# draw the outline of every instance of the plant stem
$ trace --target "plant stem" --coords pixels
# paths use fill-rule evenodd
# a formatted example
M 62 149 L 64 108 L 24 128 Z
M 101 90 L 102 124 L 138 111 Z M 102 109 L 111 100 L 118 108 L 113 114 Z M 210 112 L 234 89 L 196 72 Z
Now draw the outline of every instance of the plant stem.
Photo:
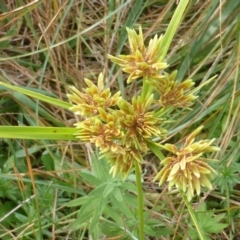
M 198 233 L 199 237 L 200 240 L 206 240 L 200 226 L 199 225 L 198 221 L 195 215 L 191 205 L 187 198 L 186 194 L 183 191 L 179 190 L 180 193 L 184 201 L 186 206 L 187 206 L 188 210 L 194 225 L 195 225 L 196 229 Z
M 152 88 L 153 89 L 151 85 L 148 84 L 145 78 L 143 80 L 143 85 L 142 92 L 141 96 L 145 99 L 148 94 L 149 96 L 152 92 Z
M 139 240 L 144 240 L 144 222 L 143 211 L 144 203 L 142 186 L 141 177 L 141 173 L 139 164 L 136 160 L 135 162 L 135 171 L 136 177 L 138 200 L 138 208 L 139 226 Z

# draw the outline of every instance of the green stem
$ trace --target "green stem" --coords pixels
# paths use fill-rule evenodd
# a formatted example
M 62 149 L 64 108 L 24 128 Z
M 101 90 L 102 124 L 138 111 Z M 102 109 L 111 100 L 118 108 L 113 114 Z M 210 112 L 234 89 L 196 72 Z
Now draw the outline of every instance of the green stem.
M 141 179 L 141 175 L 140 166 L 138 162 L 135 162 L 135 166 L 136 182 L 137 186 L 138 202 L 138 208 L 139 226 L 139 240 L 144 240 L 144 222 L 143 211 L 144 203 L 142 185 Z
M 179 190 L 180 193 L 184 201 L 186 206 L 187 206 L 189 213 L 194 224 L 198 233 L 199 237 L 200 240 L 206 240 L 204 236 L 204 233 L 202 231 L 198 221 L 194 213 L 194 211 L 190 203 L 187 198 L 186 194 L 183 191 Z
M 153 87 L 147 83 L 147 81 L 144 77 L 143 80 L 143 85 L 141 97 L 142 96 L 144 100 L 148 94 L 149 95 L 152 93 Z

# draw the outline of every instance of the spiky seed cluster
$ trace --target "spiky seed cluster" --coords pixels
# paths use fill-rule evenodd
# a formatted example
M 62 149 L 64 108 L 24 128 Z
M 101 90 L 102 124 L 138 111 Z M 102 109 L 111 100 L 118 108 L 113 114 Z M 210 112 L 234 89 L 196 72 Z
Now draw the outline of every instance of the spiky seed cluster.
M 100 116 L 90 118 L 76 124 L 75 123 L 76 126 L 79 130 L 75 133 L 76 137 L 86 142 L 90 142 L 95 144 L 100 149 L 101 153 L 108 152 L 106 151 L 119 152 L 124 153 L 124 151 L 118 143 L 117 145 L 117 139 L 121 139 L 123 137 L 123 133 L 121 130 L 121 126 L 115 117 L 111 114 L 107 114 L 103 109 L 99 108 L 98 111 L 100 112 Z
M 161 162 L 164 166 L 154 179 L 154 181 L 159 180 L 159 185 L 162 185 L 165 181 L 169 181 L 169 191 L 174 186 L 181 190 L 185 192 L 187 191 L 187 196 L 189 201 L 193 198 L 195 190 L 198 195 L 199 195 L 201 191 L 201 186 L 211 189 L 212 187 L 210 180 L 215 172 L 216 171 L 205 162 L 212 159 L 205 159 L 202 155 L 207 152 L 212 152 L 219 151 L 219 148 L 211 145 L 215 139 L 209 140 L 202 140 L 194 143 L 195 137 L 201 130 L 204 126 L 199 126 L 194 132 L 190 134 L 186 140 L 185 144 L 179 149 L 175 145 L 169 144 L 165 144 L 165 149 L 173 153 L 175 156 L 168 157 Z
M 74 88 L 71 88 L 74 93 L 68 95 L 69 98 L 74 104 L 71 110 L 77 113 L 89 117 L 84 120 L 75 124 L 77 131 L 75 136 L 85 142 L 90 142 L 100 149 L 102 156 L 106 157 L 112 166 L 111 173 L 114 175 L 121 173 L 123 177 L 126 177 L 135 162 L 140 163 L 142 159 L 141 154 L 147 152 L 147 142 L 152 140 L 155 137 L 162 137 L 166 132 L 161 126 L 163 123 L 163 119 L 155 116 L 155 112 L 149 111 L 153 103 L 153 95 L 149 95 L 145 98 L 140 97 L 134 97 L 131 104 L 124 100 L 117 93 L 112 97 L 109 89 L 104 89 L 102 82 L 104 77 L 100 74 L 98 81 L 98 87 L 89 81 L 91 80 L 85 80 L 88 88 L 83 89 L 84 93 L 82 93 Z
M 73 93 L 67 95 L 68 97 L 74 104 L 70 109 L 72 111 L 80 115 L 89 117 L 98 115 L 99 113 L 98 111 L 99 107 L 106 110 L 107 109 L 117 104 L 121 98 L 120 95 L 120 91 L 118 92 L 113 96 L 111 96 L 110 88 L 104 89 L 103 78 L 103 74 L 101 73 L 98 78 L 98 85 L 93 84 L 92 81 L 86 78 L 84 79 L 86 84 L 87 84 L 88 88 L 83 89 L 83 92 L 81 92 L 74 87 L 72 86 L 70 87 Z
M 177 108 L 185 108 L 190 107 L 193 103 L 193 102 L 197 97 L 191 92 L 191 88 L 194 84 L 194 82 L 190 79 L 188 79 L 182 82 L 179 82 L 175 80 L 177 73 L 177 71 L 173 71 L 170 75 L 166 73 L 160 78 L 156 79 L 151 79 L 151 83 L 150 84 L 154 86 L 155 90 L 160 93 L 160 97 L 159 102 L 162 107 L 169 107 L 169 106 Z
M 68 95 L 69 99 L 73 102 L 72 111 L 88 118 L 79 123 L 75 124 L 78 129 L 76 136 L 83 141 L 94 143 L 100 150 L 102 157 L 106 157 L 109 161 L 111 165 L 111 173 L 115 176 L 118 172 L 125 178 L 128 174 L 134 163 L 140 164 L 142 160 L 142 154 L 147 152 L 149 143 L 156 137 L 163 137 L 167 132 L 162 128 L 163 122 L 168 122 L 159 117 L 166 111 L 166 107 L 184 108 L 188 108 L 197 97 L 193 93 L 195 92 L 191 88 L 194 84 L 192 80 L 188 79 L 180 83 L 176 80 L 177 70 L 170 74 L 162 71 L 168 66 L 163 60 L 163 36 L 156 36 L 150 40 L 149 45 L 145 48 L 143 38 L 142 30 L 140 26 L 138 35 L 135 30 L 127 29 L 129 42 L 131 52 L 130 55 L 121 55 L 117 57 L 109 55 L 109 58 L 115 63 L 123 67 L 123 71 L 129 74 L 127 81 L 129 83 L 137 79 L 142 77 L 145 83 L 144 94 L 138 97 L 133 97 L 131 104 L 122 99 L 119 92 L 112 96 L 109 88 L 105 89 L 103 82 L 103 74 L 99 75 L 97 87 L 89 79 L 85 79 L 88 88 L 83 89 L 83 92 L 78 91 L 75 87 L 71 87 L 73 94 Z M 175 186 L 187 193 L 188 199 L 191 200 L 195 192 L 200 195 L 202 185 L 211 189 L 210 179 L 215 171 L 205 161 L 210 160 L 202 157 L 203 153 L 218 151 L 218 148 L 211 146 L 214 140 L 205 140 L 194 143 L 195 136 L 199 133 L 202 127 L 198 127 L 187 139 L 184 145 L 179 150 L 175 145 L 169 144 L 164 145 L 166 149 L 175 155 L 167 158 L 161 162 L 164 166 L 160 172 L 156 176 L 155 180 L 159 180 L 160 186 L 166 179 L 169 183 L 169 189 Z M 160 99 L 153 99 L 152 93 L 146 94 L 148 85 L 153 87 L 160 95 Z M 157 106 L 154 111 L 149 111 L 157 100 Z
M 162 137 L 166 134 L 166 130 L 161 127 L 164 121 L 164 120 L 160 118 L 155 116 L 155 112 L 148 110 L 153 103 L 153 94 L 144 99 L 140 96 L 136 97 L 138 98 L 133 97 L 132 104 L 129 103 L 124 100 L 120 101 L 118 105 L 120 109 L 116 114 L 118 119 L 120 120 L 121 124 L 125 130 L 123 140 L 122 138 L 123 144 L 127 147 L 133 147 L 140 151 L 147 152 L 147 141 L 151 140 L 154 137 Z
M 149 41 L 148 47 L 145 47 L 143 37 L 142 29 L 139 26 L 139 34 L 137 34 L 135 30 L 130 30 L 132 29 L 127 28 L 129 42 L 131 54 L 129 55 L 120 55 L 116 57 L 109 55 L 111 61 L 123 67 L 123 71 L 129 74 L 127 81 L 129 83 L 138 78 L 142 77 L 146 78 L 150 78 L 159 77 L 160 71 L 166 68 L 167 64 L 163 60 L 161 56 L 162 50 L 162 44 L 163 36 L 158 37 L 156 34 L 154 38 Z
M 124 153 L 120 152 L 115 152 L 109 151 L 102 155 L 102 157 L 106 157 L 108 160 L 111 166 L 110 173 L 114 176 L 115 176 L 119 173 L 121 174 L 123 179 L 125 179 L 128 175 L 134 164 L 136 161 L 139 165 L 142 161 L 142 156 L 141 152 L 133 147 L 127 148 L 124 146 L 123 145 L 124 151 L 125 149 Z

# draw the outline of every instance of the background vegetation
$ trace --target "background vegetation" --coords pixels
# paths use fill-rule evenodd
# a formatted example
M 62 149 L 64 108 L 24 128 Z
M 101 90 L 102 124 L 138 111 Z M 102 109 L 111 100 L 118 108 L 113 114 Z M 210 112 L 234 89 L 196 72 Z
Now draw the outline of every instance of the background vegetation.
M 85 86 L 83 78 L 97 79 L 98 74 L 103 70 L 107 80 L 106 85 L 111 87 L 113 92 L 120 90 L 126 99 L 133 94 L 140 91 L 140 83 L 136 82 L 131 85 L 126 85 L 126 76 L 120 69 L 109 62 L 107 54 L 117 55 L 128 51 L 126 27 L 137 28 L 140 23 L 146 39 L 164 33 L 176 7 L 176 0 L 123 1 L 45 0 L 33 1 L 32 0 L 0 1 L 0 81 L 31 90 L 66 101 L 70 84 L 80 89 Z M 90 145 L 75 141 L 67 141 L 0 139 L 0 239 L 137 239 L 136 190 L 134 173 L 124 182 L 119 178 L 113 179 L 108 173 L 109 169 L 106 162 L 98 159 L 97 151 Z M 198 92 L 199 98 L 190 111 L 172 119 L 172 115 L 167 116 L 175 122 L 167 127 L 170 131 L 169 142 L 176 143 L 201 124 L 205 126 L 202 138 L 216 138 L 216 144 L 221 148 L 220 152 L 210 157 L 220 159 L 215 166 L 218 173 L 213 183 L 214 189 L 194 199 L 192 205 L 195 210 L 197 219 L 207 239 L 240 239 L 240 123 L 240 85 L 239 81 L 240 39 L 240 1 L 232 0 L 212 0 L 208 1 L 190 0 L 181 25 L 175 36 L 166 60 L 173 70 L 178 69 L 178 79 L 193 78 L 197 86 L 216 74 L 216 78 L 212 83 L 205 86 Z M 182 199 L 176 190 L 169 192 L 165 186 L 160 188 L 152 181 L 157 172 L 158 160 L 153 154 L 144 156 L 143 174 L 145 199 L 145 226 L 147 239 L 198 239 L 197 233 Z M 70 127 L 79 120 L 70 112 L 0 86 L 0 124 L 6 126 L 37 126 Z

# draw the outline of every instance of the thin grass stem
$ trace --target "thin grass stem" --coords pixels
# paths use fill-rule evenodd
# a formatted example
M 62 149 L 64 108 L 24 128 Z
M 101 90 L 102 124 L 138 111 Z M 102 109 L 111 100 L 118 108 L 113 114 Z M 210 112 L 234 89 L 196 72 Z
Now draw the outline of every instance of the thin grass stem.
M 205 236 L 204 238 L 204 233 L 203 233 L 198 221 L 194 213 L 194 211 L 190 203 L 187 198 L 186 194 L 183 191 L 179 190 L 180 193 L 184 201 L 186 206 L 187 206 L 188 210 L 194 225 L 195 225 L 200 240 L 206 240 Z
M 147 95 L 150 95 L 152 93 L 153 89 L 154 88 L 150 85 L 149 84 L 146 80 L 147 79 L 143 79 L 143 85 L 142 92 L 141 96 L 145 99 Z
M 139 162 L 135 162 L 135 171 L 136 177 L 138 200 L 138 208 L 139 226 L 139 240 L 144 240 L 144 221 L 143 212 L 144 202 L 142 186 L 141 178 L 141 174 L 140 167 L 138 163 Z

